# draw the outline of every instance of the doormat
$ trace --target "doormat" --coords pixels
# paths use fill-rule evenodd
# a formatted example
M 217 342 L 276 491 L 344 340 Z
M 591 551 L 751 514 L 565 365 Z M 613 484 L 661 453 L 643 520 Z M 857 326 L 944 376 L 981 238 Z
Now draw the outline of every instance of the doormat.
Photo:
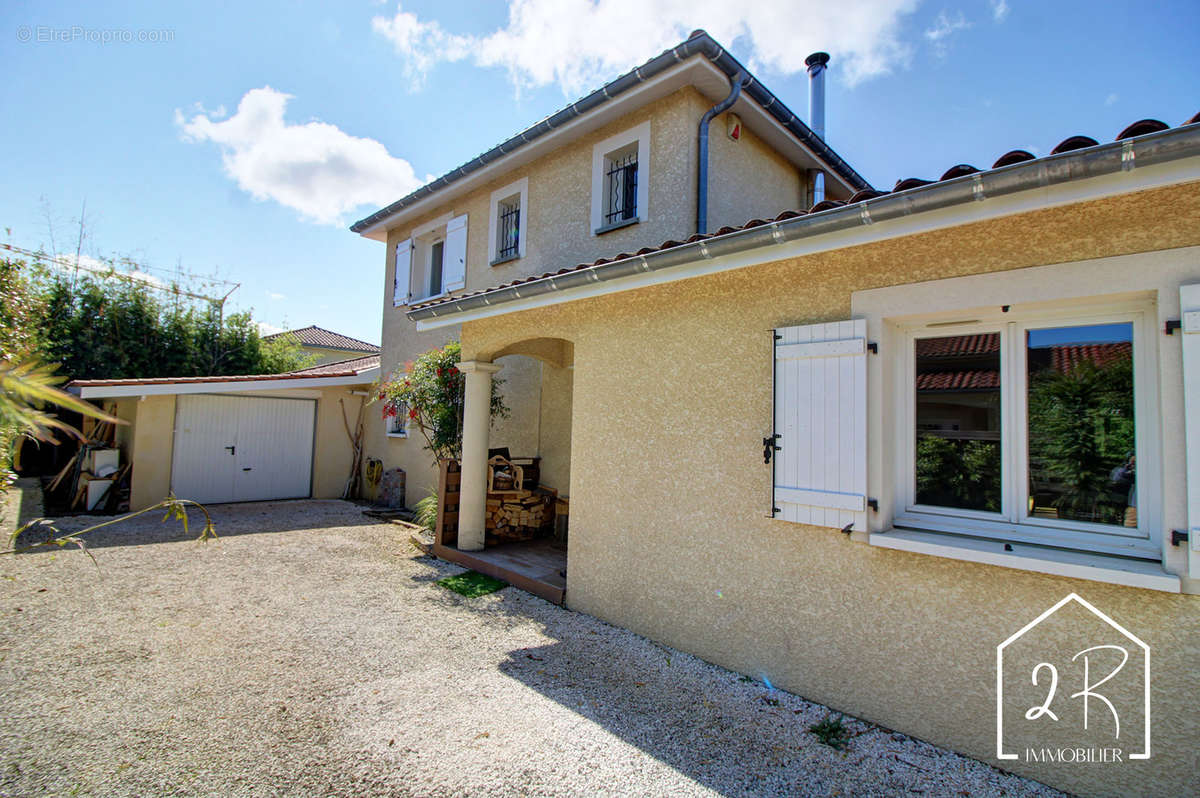
M 463 573 L 438 580 L 437 584 L 469 598 L 485 595 L 499 590 L 509 585 L 505 582 L 474 571 L 468 571 Z

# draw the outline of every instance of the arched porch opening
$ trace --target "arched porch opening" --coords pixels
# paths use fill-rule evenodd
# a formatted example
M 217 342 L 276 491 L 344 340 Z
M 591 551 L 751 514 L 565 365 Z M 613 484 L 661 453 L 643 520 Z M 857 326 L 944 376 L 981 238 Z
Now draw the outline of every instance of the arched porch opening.
M 459 365 L 466 378 L 461 469 L 456 478 L 443 472 L 442 483 L 458 481 L 456 525 L 439 525 L 434 554 L 496 577 L 560 604 L 565 596 L 570 494 L 571 429 L 574 357 L 573 343 L 562 338 L 526 338 L 482 351 Z M 509 412 L 506 418 L 489 420 L 488 410 L 493 380 L 501 380 L 501 392 Z

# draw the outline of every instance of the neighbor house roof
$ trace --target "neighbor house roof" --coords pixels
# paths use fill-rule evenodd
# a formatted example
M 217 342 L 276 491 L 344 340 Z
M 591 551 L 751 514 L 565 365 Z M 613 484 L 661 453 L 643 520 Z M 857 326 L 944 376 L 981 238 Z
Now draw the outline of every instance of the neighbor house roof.
M 1157 120 L 1143 119 L 1124 128 L 1113 143 L 1101 144 L 1087 136 L 1072 136 L 1058 144 L 1047 157 L 1038 158 L 1023 150 L 1008 151 L 990 167 L 982 169 L 966 164 L 956 164 L 935 180 L 909 178 L 898 181 L 891 192 L 863 189 L 846 201 L 824 200 L 806 210 L 787 210 L 772 219 L 755 218 L 738 227 L 724 227 L 710 234 L 695 234 L 684 240 L 668 240 L 659 245 L 519 279 L 482 290 L 454 295 L 414 305 L 406 315 L 416 321 L 439 319 L 475 311 L 490 316 L 507 310 L 493 310 L 496 306 L 615 279 L 680 266 L 753 249 L 913 216 L 917 213 L 993 199 L 1031 189 L 1043 189 L 1077 180 L 1136 172 L 1139 167 L 1152 166 L 1200 156 L 1200 112 L 1175 129 Z M 1168 183 L 1172 178 L 1155 177 Z
M 304 328 L 276 333 L 263 337 L 267 340 L 285 336 L 294 338 L 303 346 L 308 346 L 331 349 L 339 349 L 354 352 L 378 353 L 382 350 L 379 346 L 347 336 L 316 326 L 309 326 Z
M 356 222 L 350 227 L 351 231 L 361 233 L 389 217 L 489 165 L 527 146 L 532 142 L 574 120 L 598 109 L 689 58 L 700 56 L 706 58 L 730 79 L 742 74 L 746 75 L 742 93 L 755 102 L 807 149 L 822 164 L 853 190 L 869 189 L 870 185 L 820 137 L 710 36 L 704 30 L 696 30 L 687 40 L 628 72 L 496 146 L 391 204 Z
M 207 376 L 203 377 L 142 378 L 77 380 L 67 384 L 66 389 L 84 398 L 100 398 L 149 394 L 208 393 L 229 390 L 245 391 L 250 390 L 349 385 L 373 381 L 378 375 L 381 356 L 371 355 L 278 374 Z

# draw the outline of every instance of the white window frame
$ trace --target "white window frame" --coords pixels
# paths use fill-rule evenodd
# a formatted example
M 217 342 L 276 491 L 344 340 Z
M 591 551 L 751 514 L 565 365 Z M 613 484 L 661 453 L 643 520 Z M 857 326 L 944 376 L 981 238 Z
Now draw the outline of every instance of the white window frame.
M 900 363 L 893 365 L 899 375 L 896 449 L 894 526 L 1034 545 L 1073 549 L 1088 553 L 1155 559 L 1161 559 L 1161 500 L 1154 487 L 1161 484 L 1159 470 L 1156 361 L 1156 317 L 1150 304 L 1135 301 L 1131 303 L 1106 303 L 1052 307 L 1006 313 L 996 306 L 971 311 L 966 322 L 962 310 L 947 314 L 942 318 L 925 318 L 915 323 L 897 322 L 901 332 Z M 1026 333 L 1029 329 L 1130 322 L 1133 334 L 1138 507 L 1137 530 L 1094 523 L 1061 521 L 1027 516 L 1028 473 Z M 1001 335 L 1001 386 L 1002 506 L 999 513 L 922 505 L 915 502 L 915 441 L 916 437 L 915 346 L 916 339 L 997 332 Z
M 443 261 L 442 285 L 437 291 L 433 291 L 429 283 L 431 276 L 432 245 L 440 241 L 445 242 L 447 225 L 454 216 L 451 212 L 416 228 L 410 233 L 413 244 L 410 268 L 409 305 L 440 298 L 447 295 L 445 288 L 445 264 Z
M 599 142 L 593 147 L 592 166 L 591 230 L 593 236 L 648 220 L 650 207 L 648 199 L 651 170 L 650 155 L 651 124 L 649 120 Z M 604 222 L 606 189 L 605 178 L 607 157 L 612 153 L 628 147 L 636 143 L 638 154 L 638 183 L 636 196 L 637 212 L 633 218 L 606 227 Z
M 526 253 L 528 212 L 528 178 L 525 177 L 491 193 L 489 208 L 488 261 L 490 265 L 497 265 L 524 257 Z M 515 196 L 519 197 L 518 250 L 516 256 L 508 256 L 502 261 L 498 261 L 499 212 L 501 204 Z
M 408 410 L 406 406 L 402 404 L 397 407 L 397 415 L 385 418 L 385 432 L 388 438 L 408 438 Z
M 869 342 L 877 344 L 878 353 L 868 358 L 868 492 L 880 509 L 868 514 L 869 534 L 851 530 L 851 540 L 879 547 L 1022 570 L 1170 592 L 1196 592 L 1200 587 L 1200 573 L 1190 562 L 1189 545 L 1172 545 L 1171 530 L 1187 526 L 1186 446 L 1182 432 L 1187 418 L 1181 366 L 1181 335 L 1163 335 L 1164 325 L 1180 316 L 1180 285 L 1197 281 L 1200 247 L 1180 248 L 975 273 L 967 262 L 956 276 L 858 290 L 851 293 L 851 316 L 866 319 Z M 1145 310 L 1147 328 L 1141 353 L 1149 376 L 1137 385 L 1154 392 L 1140 397 L 1151 405 L 1150 421 L 1140 424 L 1139 435 L 1149 436 L 1155 455 L 1139 465 L 1139 515 L 1152 500 L 1161 514 L 1154 537 L 1161 539 L 1161 550 L 1155 560 L 1086 553 L 1075 549 L 1010 542 L 961 534 L 965 520 L 944 531 L 910 531 L 893 525 L 898 504 L 896 471 L 903 458 L 899 435 L 902 357 L 904 331 L 898 325 L 942 321 L 988 321 L 982 306 L 997 312 L 1006 304 L 1015 312 L 1050 308 L 1061 317 L 1086 306 L 1106 312 L 1133 307 Z

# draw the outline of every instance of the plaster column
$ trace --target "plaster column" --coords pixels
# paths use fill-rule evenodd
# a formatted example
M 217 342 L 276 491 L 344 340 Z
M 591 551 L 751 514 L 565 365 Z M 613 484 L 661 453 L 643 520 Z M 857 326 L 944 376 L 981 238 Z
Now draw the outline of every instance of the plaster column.
M 463 361 L 457 366 L 465 376 L 462 460 L 457 549 L 465 551 L 478 551 L 484 549 L 487 472 L 492 375 L 501 369 L 500 365 L 482 361 Z

